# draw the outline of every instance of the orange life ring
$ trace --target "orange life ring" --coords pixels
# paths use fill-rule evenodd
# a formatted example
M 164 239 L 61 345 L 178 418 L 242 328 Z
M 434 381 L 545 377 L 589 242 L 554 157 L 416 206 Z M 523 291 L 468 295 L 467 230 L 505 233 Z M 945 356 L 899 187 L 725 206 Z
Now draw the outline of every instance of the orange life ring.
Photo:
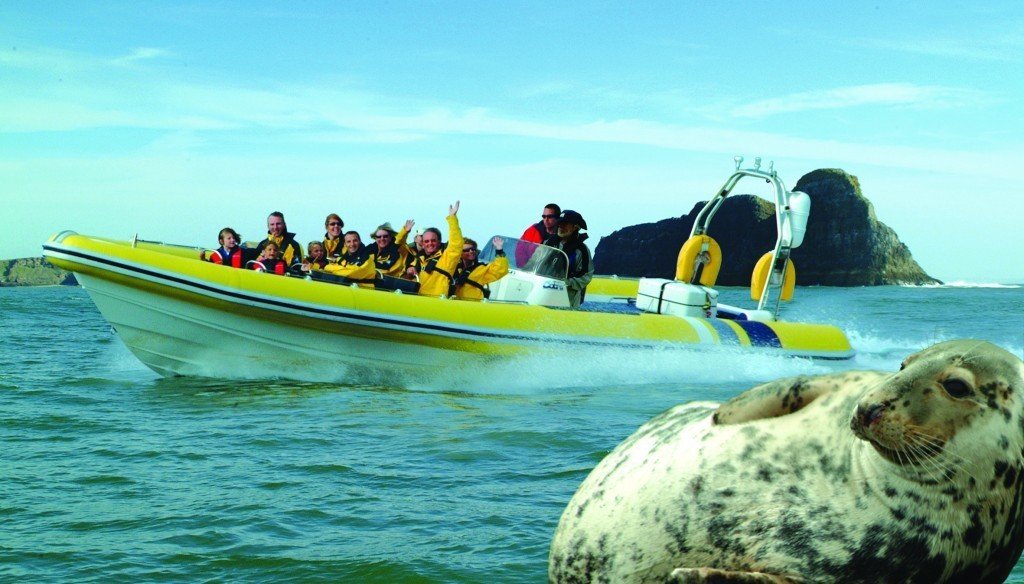
M 682 246 L 678 255 L 675 280 L 691 283 L 698 283 L 703 286 L 710 287 L 714 286 L 721 267 L 722 259 L 722 254 L 720 246 L 714 239 L 707 235 L 698 235 L 689 238 Z M 699 272 L 699 277 L 695 278 L 698 265 L 698 258 L 702 258 L 703 269 Z M 702 252 L 707 254 L 701 257 Z
M 759 301 L 766 282 L 771 270 L 772 257 L 773 252 L 769 251 L 762 256 L 757 262 L 753 271 L 751 282 L 751 298 L 756 301 Z M 783 279 L 783 283 L 781 289 L 781 300 L 787 301 L 791 300 L 795 289 L 796 273 L 794 262 L 790 259 L 787 264 Z

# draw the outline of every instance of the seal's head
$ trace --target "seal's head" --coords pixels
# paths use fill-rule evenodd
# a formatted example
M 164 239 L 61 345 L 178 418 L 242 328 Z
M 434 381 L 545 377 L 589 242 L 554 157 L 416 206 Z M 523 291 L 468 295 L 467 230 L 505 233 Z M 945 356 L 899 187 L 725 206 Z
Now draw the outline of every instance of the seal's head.
M 898 372 L 890 376 L 877 388 L 867 393 L 859 402 L 851 422 L 851 428 L 858 437 L 870 443 L 880 455 L 894 463 L 905 466 L 921 466 L 947 450 L 962 463 L 965 459 L 979 458 L 980 450 L 998 449 L 1007 454 L 1014 451 L 1018 460 L 1024 444 L 1024 391 L 1021 360 L 1005 350 L 984 341 L 958 340 L 937 344 L 907 358 Z

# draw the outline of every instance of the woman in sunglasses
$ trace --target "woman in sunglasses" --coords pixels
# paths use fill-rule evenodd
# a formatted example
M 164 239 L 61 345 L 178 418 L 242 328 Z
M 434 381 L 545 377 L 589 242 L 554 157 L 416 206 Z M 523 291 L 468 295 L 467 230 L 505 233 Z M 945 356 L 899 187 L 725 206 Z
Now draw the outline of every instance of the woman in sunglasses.
M 407 259 L 411 252 L 407 242 L 408 235 L 414 224 L 412 219 L 406 221 L 401 231 L 396 234 L 388 221 L 377 228 L 372 235 L 373 243 L 368 246 L 370 252 L 375 258 L 376 268 L 381 274 L 386 276 L 401 277 L 406 267 Z
M 495 236 L 492 240 L 497 258 L 489 264 L 478 261 L 479 246 L 473 239 L 465 238 L 462 247 L 462 256 L 454 275 L 455 295 L 458 299 L 471 300 L 481 300 L 489 297 L 490 292 L 487 285 L 498 280 L 506 275 L 509 270 L 509 262 L 503 250 L 503 239 L 499 236 Z
M 344 223 L 340 216 L 334 213 L 330 213 L 325 220 L 325 227 L 326 231 L 323 242 L 323 246 L 325 255 L 330 261 L 337 261 L 338 258 L 345 253 L 344 238 L 342 234 Z

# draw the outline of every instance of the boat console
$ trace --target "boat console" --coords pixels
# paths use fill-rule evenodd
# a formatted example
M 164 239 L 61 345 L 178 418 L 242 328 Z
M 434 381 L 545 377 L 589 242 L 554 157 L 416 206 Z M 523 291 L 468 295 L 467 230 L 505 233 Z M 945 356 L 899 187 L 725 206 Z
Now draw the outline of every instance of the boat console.
M 537 305 L 555 308 L 570 308 L 566 284 L 568 259 L 565 253 L 558 249 L 519 239 L 502 236 L 503 244 L 509 263 L 509 273 L 497 281 L 489 284 L 490 294 L 487 301 Z M 496 256 L 496 249 L 490 240 L 480 254 L 481 261 L 492 262 Z

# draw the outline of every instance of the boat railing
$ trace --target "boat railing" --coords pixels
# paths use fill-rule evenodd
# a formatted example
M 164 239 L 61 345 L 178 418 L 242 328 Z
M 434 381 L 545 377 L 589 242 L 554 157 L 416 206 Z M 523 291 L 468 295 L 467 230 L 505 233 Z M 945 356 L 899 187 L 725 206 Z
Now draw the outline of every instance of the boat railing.
M 138 237 L 138 234 L 134 234 L 130 241 L 132 247 L 135 248 L 139 243 L 184 249 L 195 250 L 202 250 L 206 248 L 200 246 L 189 245 L 170 243 L 159 241 L 142 239 Z
M 774 162 L 770 162 L 767 169 L 761 168 L 761 157 L 755 157 L 753 168 L 741 168 L 744 158 L 738 155 L 735 159 L 735 171 L 699 212 L 691 230 L 690 237 L 707 235 L 710 223 L 727 196 L 731 194 L 739 182 L 745 178 L 760 179 L 771 185 L 772 197 L 775 207 L 777 237 L 771 253 L 770 267 L 763 287 L 755 292 L 758 300 L 757 311 L 768 310 L 777 317 L 782 290 L 784 285 L 791 251 L 802 243 L 811 202 L 805 193 L 788 190 L 774 167 Z

